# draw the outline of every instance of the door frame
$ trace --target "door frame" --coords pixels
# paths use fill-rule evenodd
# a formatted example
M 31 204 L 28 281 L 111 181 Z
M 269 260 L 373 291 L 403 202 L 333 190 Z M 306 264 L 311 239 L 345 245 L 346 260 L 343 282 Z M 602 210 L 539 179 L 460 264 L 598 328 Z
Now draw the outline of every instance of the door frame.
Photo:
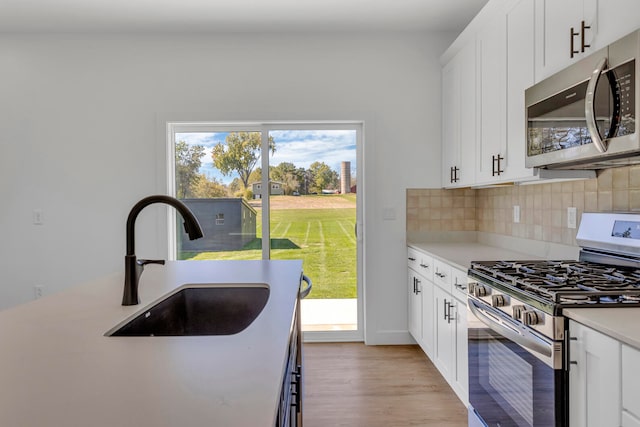
M 365 192 L 364 138 L 365 126 L 363 120 L 294 120 L 260 121 L 243 120 L 233 121 L 172 121 L 166 120 L 166 131 L 165 167 L 166 175 L 166 194 L 175 196 L 175 134 L 181 132 L 216 132 L 236 130 L 261 132 L 262 141 L 261 167 L 263 171 L 269 171 L 269 148 L 268 137 L 270 131 L 283 130 L 356 130 L 356 181 L 357 185 L 355 230 L 356 236 L 357 313 L 357 329 L 349 331 L 304 331 L 303 336 L 305 342 L 337 342 L 364 341 L 365 329 L 365 286 L 364 279 L 365 263 L 364 258 L 365 238 L 364 234 L 365 226 L 364 204 Z M 262 221 L 262 260 L 270 260 L 270 210 L 269 197 L 263 198 Z M 167 259 L 175 261 L 177 252 L 176 241 L 176 210 L 168 210 L 166 223 L 168 252 Z M 262 188 L 269 188 L 269 173 L 262 173 Z

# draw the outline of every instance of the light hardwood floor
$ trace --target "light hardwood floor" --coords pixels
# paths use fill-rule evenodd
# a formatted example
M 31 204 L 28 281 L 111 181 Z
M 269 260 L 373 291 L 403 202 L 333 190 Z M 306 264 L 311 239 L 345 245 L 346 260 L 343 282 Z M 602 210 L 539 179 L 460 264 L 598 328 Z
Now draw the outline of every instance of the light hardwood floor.
M 304 343 L 305 378 L 304 427 L 360 426 L 364 427 L 397 426 L 467 427 L 467 411 L 431 362 L 417 346 L 366 346 L 361 343 Z

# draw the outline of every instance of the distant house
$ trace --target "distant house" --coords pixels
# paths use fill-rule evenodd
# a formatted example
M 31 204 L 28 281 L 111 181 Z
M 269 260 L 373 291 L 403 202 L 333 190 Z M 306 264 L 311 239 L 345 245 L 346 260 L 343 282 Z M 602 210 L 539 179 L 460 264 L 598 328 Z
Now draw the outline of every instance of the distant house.
M 182 200 L 197 218 L 203 231 L 204 237 L 196 240 L 189 240 L 187 235 L 182 226 L 182 219 L 178 218 L 178 230 L 181 235 L 179 242 L 179 251 L 192 251 L 196 252 L 209 251 L 237 250 L 242 249 L 244 245 L 256 239 L 256 211 L 242 198 L 208 198 L 206 199 L 186 199 Z
M 275 181 L 271 181 L 270 184 L 271 188 L 270 189 L 270 195 L 283 195 L 284 191 L 283 184 L 280 182 Z M 252 183 L 252 191 L 254 195 L 254 199 L 258 199 L 262 198 L 262 184 L 263 183 L 259 182 Z

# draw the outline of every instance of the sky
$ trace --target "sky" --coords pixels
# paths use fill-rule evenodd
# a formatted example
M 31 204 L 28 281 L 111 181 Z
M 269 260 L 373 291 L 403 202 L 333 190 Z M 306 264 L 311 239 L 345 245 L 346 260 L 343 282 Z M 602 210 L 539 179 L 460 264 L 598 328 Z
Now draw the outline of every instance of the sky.
M 270 159 L 270 166 L 276 166 L 284 161 L 292 163 L 297 167 L 308 168 L 315 161 L 324 162 L 339 174 L 342 161 L 350 161 L 352 178 L 356 173 L 356 130 L 291 130 L 289 131 L 270 131 L 270 135 L 274 138 L 276 150 Z M 212 148 L 220 142 L 224 144 L 228 132 L 191 132 L 189 133 L 176 133 L 176 141 L 184 141 L 190 145 L 202 145 L 205 149 L 205 154 L 202 159 L 202 165 L 199 171 L 210 178 L 215 178 L 219 181 L 228 184 L 237 176 L 236 172 L 224 177 L 212 164 L 211 153 Z

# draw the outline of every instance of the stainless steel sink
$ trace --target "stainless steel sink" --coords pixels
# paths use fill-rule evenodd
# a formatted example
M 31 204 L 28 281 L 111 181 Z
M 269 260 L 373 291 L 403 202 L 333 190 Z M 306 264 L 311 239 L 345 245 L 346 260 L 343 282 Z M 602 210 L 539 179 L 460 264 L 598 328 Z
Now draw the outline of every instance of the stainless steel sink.
M 270 292 L 268 284 L 252 283 L 250 284 L 225 284 L 187 285 L 146 309 L 122 325 L 118 325 L 106 333 L 107 336 L 184 336 L 207 335 L 230 335 L 238 333 L 247 328 L 263 310 L 268 300 Z

